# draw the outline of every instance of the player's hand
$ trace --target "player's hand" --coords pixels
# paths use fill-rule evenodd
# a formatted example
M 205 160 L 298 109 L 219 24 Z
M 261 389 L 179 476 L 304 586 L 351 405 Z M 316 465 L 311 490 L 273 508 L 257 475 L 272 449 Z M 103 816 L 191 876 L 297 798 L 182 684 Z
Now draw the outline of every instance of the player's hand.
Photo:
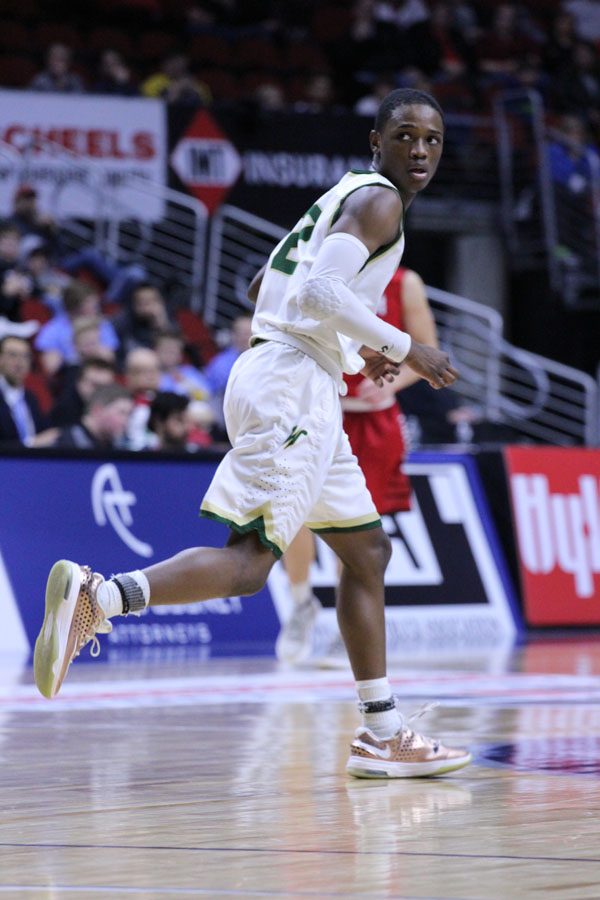
M 379 385 L 368 379 L 361 381 L 357 388 L 357 396 L 363 401 L 375 407 L 379 406 L 388 399 L 394 397 L 397 392 L 394 377 L 389 382 L 384 381 Z
M 448 355 L 443 351 L 412 340 L 411 348 L 404 361 L 414 372 L 429 383 L 432 388 L 439 389 L 451 385 L 459 376 L 459 372 L 451 365 Z
M 382 354 L 364 346 L 359 350 L 359 354 L 365 361 L 365 365 L 361 371 L 360 374 L 374 382 L 378 387 L 382 387 L 385 382 L 392 382 L 399 373 L 400 369 L 400 365 L 387 358 Z

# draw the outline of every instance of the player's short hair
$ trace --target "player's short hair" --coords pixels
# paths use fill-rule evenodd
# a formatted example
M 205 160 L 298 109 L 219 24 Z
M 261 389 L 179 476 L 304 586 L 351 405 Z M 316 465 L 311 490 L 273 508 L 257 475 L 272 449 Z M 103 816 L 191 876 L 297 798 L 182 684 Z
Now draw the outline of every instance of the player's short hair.
M 375 118 L 374 127 L 376 131 L 381 132 L 390 118 L 395 109 L 400 106 L 417 105 L 424 105 L 429 106 L 438 112 L 444 122 L 444 115 L 441 107 L 435 98 L 426 92 L 414 89 L 407 88 L 395 89 L 387 95 L 381 103 Z

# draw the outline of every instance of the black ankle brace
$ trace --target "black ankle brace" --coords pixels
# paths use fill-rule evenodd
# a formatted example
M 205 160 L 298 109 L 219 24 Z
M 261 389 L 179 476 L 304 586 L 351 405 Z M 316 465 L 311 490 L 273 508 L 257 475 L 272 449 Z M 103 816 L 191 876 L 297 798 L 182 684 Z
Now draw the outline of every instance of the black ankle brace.
M 138 583 L 130 576 L 126 574 L 121 574 L 117 576 L 112 576 L 110 580 L 115 583 L 121 596 L 124 615 L 141 611 L 145 609 L 146 605 L 144 594 L 142 589 Z
M 359 711 L 363 713 L 379 713 L 394 710 L 396 705 L 394 697 L 387 698 L 389 699 L 374 701 L 363 701 L 359 702 Z

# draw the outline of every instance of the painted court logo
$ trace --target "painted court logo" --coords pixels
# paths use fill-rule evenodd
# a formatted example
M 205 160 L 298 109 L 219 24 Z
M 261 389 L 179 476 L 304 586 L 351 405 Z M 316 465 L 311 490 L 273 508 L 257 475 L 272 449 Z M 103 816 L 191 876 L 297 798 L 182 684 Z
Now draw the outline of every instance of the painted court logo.
M 104 464 L 98 468 L 93 477 L 91 490 L 93 514 L 97 525 L 104 526 L 109 523 L 126 546 L 135 553 L 146 558 L 153 556 L 154 552 L 152 546 L 138 539 L 131 533 L 130 528 L 133 524 L 133 519 L 130 508 L 137 502 L 134 492 L 124 490 L 116 466 L 112 464 Z
M 309 433 L 303 429 L 298 429 L 298 425 L 295 425 L 292 430 L 289 436 L 285 440 L 283 445 L 284 449 L 286 449 L 294 445 L 299 438 L 303 435 L 307 435 Z

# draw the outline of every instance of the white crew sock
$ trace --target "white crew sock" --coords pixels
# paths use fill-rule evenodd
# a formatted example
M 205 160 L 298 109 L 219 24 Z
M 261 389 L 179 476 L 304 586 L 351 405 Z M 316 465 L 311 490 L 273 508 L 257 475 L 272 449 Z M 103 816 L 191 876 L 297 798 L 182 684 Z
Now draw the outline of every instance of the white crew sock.
M 373 679 L 356 682 L 360 708 L 363 718 L 363 724 L 373 732 L 378 738 L 388 738 L 397 733 L 401 728 L 403 723 L 400 714 L 393 703 L 393 697 L 387 676 L 377 679 Z M 377 710 L 376 704 L 389 701 L 390 709 Z M 369 704 L 373 704 L 373 709 L 369 709 Z
M 290 591 L 296 606 L 300 606 L 309 601 L 312 595 L 312 588 L 309 581 L 297 583 L 290 583 Z
M 97 593 L 97 600 L 99 604 L 104 611 L 107 618 L 123 614 L 123 602 L 120 590 L 114 581 L 109 580 L 103 582 L 99 587 Z M 144 573 L 140 570 L 137 570 L 125 573 L 137 583 L 143 592 L 146 607 L 148 606 L 150 597 L 150 588 L 148 580 Z M 141 614 L 139 612 L 131 614 Z

